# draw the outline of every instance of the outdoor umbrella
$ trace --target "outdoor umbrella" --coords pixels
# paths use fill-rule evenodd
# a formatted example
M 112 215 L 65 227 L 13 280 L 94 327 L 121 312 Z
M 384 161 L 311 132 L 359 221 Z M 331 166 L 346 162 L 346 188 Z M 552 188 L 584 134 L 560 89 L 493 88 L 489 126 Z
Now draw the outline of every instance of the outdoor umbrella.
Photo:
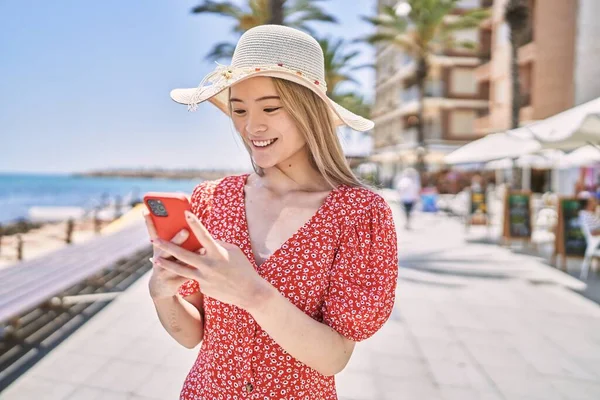
M 599 118 L 600 110 L 600 98 L 596 99 L 565 111 L 545 119 L 514 130 L 513 132 L 523 134 L 530 133 L 533 137 L 541 142 L 543 148 L 552 149 L 558 149 L 568 151 L 573 150 L 591 143 L 600 144 L 600 122 Z
M 505 158 L 499 159 L 498 160 L 494 160 L 489 162 L 485 165 L 484 169 L 489 170 L 501 170 L 513 168 L 513 160 L 509 157 Z
M 565 160 L 568 165 L 574 167 L 584 166 L 600 162 L 600 150 L 598 147 L 591 145 L 587 145 L 577 149 L 565 156 Z
M 445 163 L 450 164 L 454 164 L 484 162 L 509 157 L 511 158 L 537 151 L 541 148 L 540 143 L 536 140 L 526 137 L 530 134 L 508 132 L 491 134 L 467 144 L 447 155 L 444 159 Z

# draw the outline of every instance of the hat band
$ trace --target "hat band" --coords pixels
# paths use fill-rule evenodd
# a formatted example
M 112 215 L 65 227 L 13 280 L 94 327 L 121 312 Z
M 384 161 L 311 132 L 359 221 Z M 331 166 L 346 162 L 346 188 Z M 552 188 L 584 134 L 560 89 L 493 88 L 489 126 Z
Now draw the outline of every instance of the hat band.
M 236 82 L 250 75 L 266 71 L 270 71 L 283 72 L 293 74 L 311 82 L 316 88 L 324 93 L 328 90 L 325 80 L 314 79 L 310 78 L 305 72 L 288 68 L 282 63 L 274 65 L 267 65 L 248 67 L 239 67 L 222 65 L 216 62 L 217 66 L 212 72 L 205 76 L 198 86 L 196 90 L 192 96 L 188 105 L 188 110 L 195 111 L 204 91 L 209 88 L 218 92 L 232 85 Z

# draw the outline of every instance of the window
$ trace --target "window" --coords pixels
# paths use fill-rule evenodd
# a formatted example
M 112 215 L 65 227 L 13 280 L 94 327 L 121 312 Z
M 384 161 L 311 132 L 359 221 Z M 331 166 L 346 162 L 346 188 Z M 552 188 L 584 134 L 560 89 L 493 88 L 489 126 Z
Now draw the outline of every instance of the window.
M 451 123 L 450 129 L 453 135 L 461 136 L 472 135 L 474 134 L 474 121 L 476 117 L 476 112 L 473 110 L 456 110 L 451 113 L 450 117 Z
M 478 88 L 473 69 L 459 68 L 453 68 L 451 74 L 451 86 L 453 94 L 466 95 L 474 95 L 478 94 Z
M 479 29 L 468 29 L 466 30 L 458 30 L 453 33 L 454 40 L 458 43 L 464 42 L 468 42 L 474 45 L 479 45 Z

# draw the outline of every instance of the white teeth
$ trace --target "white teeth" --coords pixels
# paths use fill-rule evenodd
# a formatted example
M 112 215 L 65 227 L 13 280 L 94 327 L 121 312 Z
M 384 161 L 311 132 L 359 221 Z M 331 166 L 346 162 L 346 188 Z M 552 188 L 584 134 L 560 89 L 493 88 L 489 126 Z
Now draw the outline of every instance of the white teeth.
M 273 143 L 276 139 L 270 139 L 272 140 L 264 141 L 252 141 L 253 144 L 257 147 L 265 147 Z

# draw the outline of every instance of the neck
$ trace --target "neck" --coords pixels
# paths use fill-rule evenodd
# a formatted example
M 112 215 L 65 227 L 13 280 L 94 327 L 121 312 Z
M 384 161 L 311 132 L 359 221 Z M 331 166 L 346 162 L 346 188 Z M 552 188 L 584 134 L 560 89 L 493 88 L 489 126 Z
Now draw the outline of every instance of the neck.
M 293 156 L 277 165 L 263 170 L 264 174 L 261 180 L 262 185 L 267 187 L 275 192 L 284 193 L 292 191 L 321 191 L 330 190 L 331 188 L 321 174 L 311 164 L 309 160 L 308 151 L 304 148 Z

